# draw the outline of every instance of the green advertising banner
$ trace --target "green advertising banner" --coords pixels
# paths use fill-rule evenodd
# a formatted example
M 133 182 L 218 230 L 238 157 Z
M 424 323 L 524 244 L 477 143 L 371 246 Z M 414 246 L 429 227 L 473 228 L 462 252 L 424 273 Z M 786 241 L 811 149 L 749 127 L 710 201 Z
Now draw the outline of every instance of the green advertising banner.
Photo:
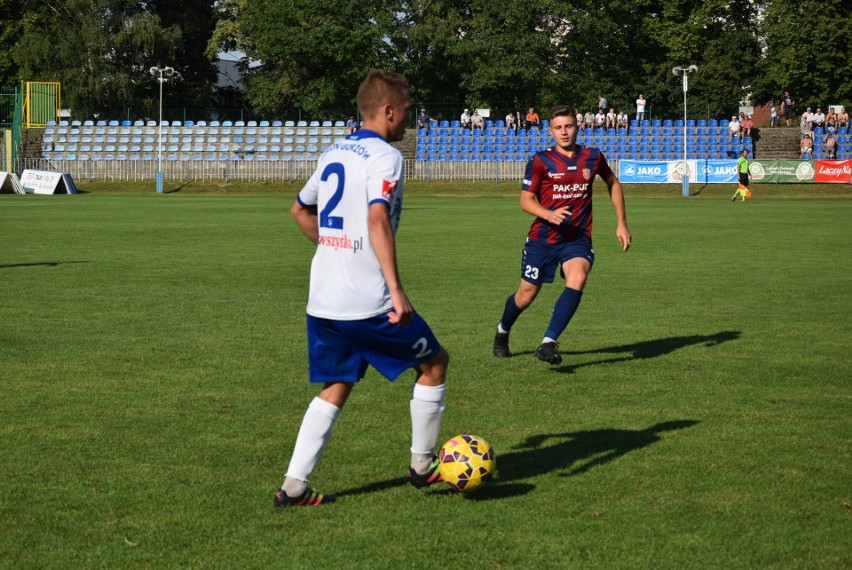
M 752 181 L 760 183 L 813 183 L 815 176 L 814 161 L 788 160 L 775 159 L 777 160 L 756 160 L 751 162 L 749 166 L 749 172 Z

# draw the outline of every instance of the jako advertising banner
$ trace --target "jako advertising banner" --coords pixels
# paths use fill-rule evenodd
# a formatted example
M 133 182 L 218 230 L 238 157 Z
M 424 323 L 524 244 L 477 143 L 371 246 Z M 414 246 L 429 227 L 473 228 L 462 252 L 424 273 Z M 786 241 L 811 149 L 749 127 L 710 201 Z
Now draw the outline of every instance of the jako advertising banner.
M 754 160 L 749 163 L 750 181 L 758 183 L 852 183 L 852 160 L 820 160 L 812 161 L 790 160 Z M 618 175 L 621 182 L 638 184 L 647 183 L 680 183 L 684 166 L 684 161 L 652 161 L 618 160 Z M 737 162 L 732 160 L 688 160 L 689 178 L 691 183 L 716 184 L 734 184 L 738 182 Z

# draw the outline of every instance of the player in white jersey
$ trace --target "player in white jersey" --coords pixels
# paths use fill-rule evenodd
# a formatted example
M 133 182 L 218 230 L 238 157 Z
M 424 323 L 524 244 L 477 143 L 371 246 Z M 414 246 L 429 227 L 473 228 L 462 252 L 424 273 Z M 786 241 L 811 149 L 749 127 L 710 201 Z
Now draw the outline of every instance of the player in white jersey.
M 310 404 L 302 423 L 283 484 L 273 500 L 276 507 L 321 505 L 334 499 L 309 487 L 307 482 L 332 434 L 333 425 L 355 384 L 363 377 L 369 364 L 392 381 L 411 367 L 418 373 L 410 402 L 412 426 L 411 466 L 407 478 L 417 488 L 441 481 L 435 452 L 444 406 L 445 376 L 449 358 L 423 318 L 415 311 L 402 286 L 398 272 L 394 239 L 402 207 L 403 156 L 387 142 L 400 140 L 405 132 L 410 104 L 408 82 L 404 77 L 381 70 L 372 70 L 358 88 L 358 108 L 365 119 L 363 128 L 343 139 L 337 140 L 321 158 L 316 171 L 301 191 L 290 211 L 302 231 L 317 247 L 312 263 L 307 317 L 310 381 L 324 384 L 319 394 Z

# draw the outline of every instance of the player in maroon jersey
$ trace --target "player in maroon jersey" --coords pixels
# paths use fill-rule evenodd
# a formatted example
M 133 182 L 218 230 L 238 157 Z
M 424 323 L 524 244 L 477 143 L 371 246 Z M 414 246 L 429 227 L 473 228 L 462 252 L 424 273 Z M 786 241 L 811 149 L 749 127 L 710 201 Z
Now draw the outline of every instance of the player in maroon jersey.
M 506 299 L 505 308 L 494 339 L 493 352 L 497 358 L 509 357 L 509 334 L 512 326 L 522 312 L 532 304 L 543 284 L 553 282 L 557 265 L 565 278 L 565 288 L 557 300 L 542 342 L 534 353 L 536 357 L 551 364 L 563 362 L 555 344 L 579 305 L 586 282 L 594 261 L 592 245 L 592 184 L 596 175 L 601 177 L 607 185 L 617 220 L 616 236 L 624 252 L 631 246 L 631 235 L 627 225 L 625 203 L 621 185 L 599 149 L 577 145 L 576 110 L 570 106 L 557 106 L 550 111 L 550 129 L 555 145 L 534 155 L 527 163 L 520 201 L 521 209 L 535 217 L 527 237 L 522 256 L 520 287 Z

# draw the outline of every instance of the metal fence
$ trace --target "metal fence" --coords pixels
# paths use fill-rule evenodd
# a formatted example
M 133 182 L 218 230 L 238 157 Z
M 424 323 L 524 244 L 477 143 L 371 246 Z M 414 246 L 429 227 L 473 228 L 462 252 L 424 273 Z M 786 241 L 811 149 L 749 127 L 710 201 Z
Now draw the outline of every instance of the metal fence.
M 316 168 L 318 160 L 218 160 L 192 160 L 182 157 L 175 160 L 163 159 L 162 164 L 163 177 L 168 180 L 187 181 L 207 180 L 211 181 L 252 180 L 286 181 L 307 180 Z M 157 160 L 97 160 L 21 159 L 17 161 L 19 174 L 26 169 L 42 170 L 69 173 L 75 181 L 109 180 L 122 181 L 143 181 L 155 179 L 158 167 Z M 525 161 L 485 162 L 446 162 L 405 160 L 405 179 L 429 181 L 458 180 L 492 180 L 496 183 L 512 180 L 519 180 L 523 177 Z
M 2 136 L 2 145 L 0 145 L 0 171 L 8 171 L 10 166 L 16 162 L 20 150 L 23 116 L 22 107 L 23 97 L 21 89 L 17 88 L 0 89 L 0 129 Z

